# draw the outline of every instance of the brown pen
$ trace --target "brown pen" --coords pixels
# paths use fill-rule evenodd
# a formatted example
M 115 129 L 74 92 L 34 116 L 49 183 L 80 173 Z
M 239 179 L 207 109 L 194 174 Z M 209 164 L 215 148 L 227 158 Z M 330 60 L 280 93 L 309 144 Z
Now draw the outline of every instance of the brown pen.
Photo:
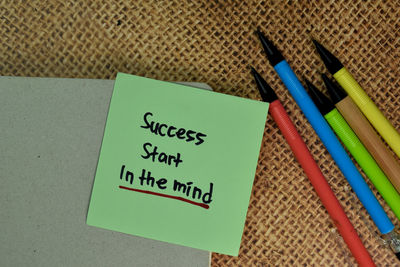
M 398 162 L 394 157 L 370 124 L 350 97 L 337 85 L 324 74 L 322 74 L 322 77 L 330 95 L 336 107 L 368 150 L 396 189 L 400 194 L 400 166 Z

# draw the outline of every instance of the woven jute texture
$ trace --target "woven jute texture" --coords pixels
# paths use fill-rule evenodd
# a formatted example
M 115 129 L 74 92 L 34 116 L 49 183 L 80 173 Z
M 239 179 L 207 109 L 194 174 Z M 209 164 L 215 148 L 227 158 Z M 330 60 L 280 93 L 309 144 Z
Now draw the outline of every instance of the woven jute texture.
M 301 112 L 268 62 L 254 33 L 257 26 L 274 42 L 300 77 L 304 76 L 322 88 L 319 72 L 326 71 L 309 38 L 313 36 L 338 56 L 396 128 L 400 128 L 399 92 L 400 84 L 400 5 L 399 1 L 235 1 L 185 1 L 181 0 L 135 1 L 111 0 L 81 1 L 14 1 L 2 0 L 0 7 L 0 75 L 53 77 L 96 78 L 113 79 L 118 71 L 169 81 L 194 81 L 207 83 L 219 92 L 254 99 L 261 99 L 249 71 L 249 65 L 254 66 L 276 91 L 296 125 L 377 265 L 382 266 L 396 266 L 398 262 L 380 238 L 375 226 Z M 235 257 L 217 254 L 212 255 L 212 266 L 352 266 L 356 264 L 307 178 L 298 164 L 273 120 L 268 117 L 239 255 Z M 377 193 L 380 201 L 392 220 L 396 222 L 393 214 Z

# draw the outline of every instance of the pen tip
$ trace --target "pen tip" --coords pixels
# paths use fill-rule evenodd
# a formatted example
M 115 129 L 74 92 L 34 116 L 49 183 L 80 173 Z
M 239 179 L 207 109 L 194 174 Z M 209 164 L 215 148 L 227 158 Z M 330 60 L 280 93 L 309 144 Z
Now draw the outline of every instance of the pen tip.
M 263 36 L 262 32 L 261 31 L 260 27 L 257 26 L 257 28 L 254 32 L 255 35 L 257 35 L 258 39 L 262 40 Z
M 250 65 L 249 64 L 249 68 L 252 74 L 254 75 L 258 74 L 256 70 Z
M 312 99 L 316 89 L 312 83 L 307 79 L 303 77 L 303 81 L 304 80 L 306 84 L 307 90 L 310 94 L 312 97 Z
M 328 97 L 327 97 L 309 81 L 306 78 L 305 81 L 309 90 L 309 93 L 314 103 L 317 107 L 323 116 L 324 115 L 325 115 L 334 109 L 334 107 L 332 103 Z
M 311 38 L 312 41 L 316 47 L 321 45 L 312 37 Z
M 252 67 L 251 66 L 251 71 L 253 75 L 258 88 L 260 93 L 263 100 L 263 101 L 271 103 L 272 102 L 278 99 L 275 93 L 272 89 L 267 83 L 256 70 Z
M 334 74 L 342 68 L 343 68 L 343 66 L 339 60 L 329 51 L 321 44 L 314 39 L 312 39 L 317 51 L 325 65 L 331 74 Z
M 322 73 L 321 76 L 330 96 L 332 100 L 335 104 L 347 97 L 347 94 L 342 88 L 329 78 L 328 77 L 326 74 Z
M 303 80 L 304 80 L 308 88 L 309 89 L 311 89 L 309 88 L 313 86 L 313 85 L 308 79 L 303 76 Z
M 257 28 L 256 32 L 265 52 L 270 63 L 273 66 L 277 65 L 280 62 L 284 60 L 284 59 L 282 55 L 275 45 L 263 34 L 259 28 Z

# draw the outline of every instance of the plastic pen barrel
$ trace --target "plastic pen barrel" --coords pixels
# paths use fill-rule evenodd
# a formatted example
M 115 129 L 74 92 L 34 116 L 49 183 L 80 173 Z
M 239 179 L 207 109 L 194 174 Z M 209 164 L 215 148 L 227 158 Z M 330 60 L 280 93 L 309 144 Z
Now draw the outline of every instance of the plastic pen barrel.
M 276 71 L 307 118 L 331 155 L 346 178 L 356 194 L 370 215 L 381 233 L 385 234 L 391 232 L 394 228 L 394 226 L 378 201 L 351 160 L 327 123 L 319 111 L 286 61 L 284 60 L 274 66 Z
M 343 117 L 335 107 L 333 110 L 324 116 L 330 125 L 334 130 L 338 136 L 371 181 L 389 206 L 400 221 L 400 196 L 378 165 L 347 123 Z
M 336 104 L 337 108 L 362 142 L 374 158 L 378 164 L 387 176 L 393 185 L 397 190 L 400 194 L 400 166 L 398 162 L 385 145 L 367 120 L 355 104 L 351 98 L 347 96 L 347 97 L 342 100 Z
M 345 90 L 357 105 L 374 127 L 388 144 L 397 155 L 400 158 L 400 135 L 368 96 L 358 83 L 355 80 L 351 74 L 344 67 L 333 75 L 338 82 Z
M 286 112 L 280 101 L 276 100 L 270 104 L 270 113 L 290 146 L 298 162 L 299 162 L 329 214 L 342 237 L 349 248 L 352 254 L 360 266 L 375 266 L 370 256 L 361 241 L 356 231 L 346 215 L 344 211 L 318 166 L 307 147 Z
M 343 117 L 335 107 L 332 101 L 313 85 L 313 84 L 306 80 L 310 95 L 319 110 L 339 137 L 372 182 L 382 196 L 394 212 L 399 219 L 400 217 L 400 196 L 397 192 L 384 173 L 347 123 Z M 344 96 L 344 92 L 336 90 L 334 96 L 336 101 Z M 328 90 L 332 90 L 332 84 L 328 83 Z
M 380 167 L 397 190 L 400 194 L 400 165 L 397 160 L 375 131 L 371 125 L 354 102 L 343 89 L 324 74 L 321 74 L 322 78 L 334 104 L 338 110 L 345 119 Z

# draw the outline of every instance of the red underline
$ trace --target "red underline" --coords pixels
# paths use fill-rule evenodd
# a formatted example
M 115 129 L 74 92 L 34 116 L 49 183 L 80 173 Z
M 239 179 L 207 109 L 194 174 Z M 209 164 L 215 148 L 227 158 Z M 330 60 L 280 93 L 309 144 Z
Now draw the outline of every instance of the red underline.
M 163 197 L 170 198 L 182 201 L 195 205 L 199 206 L 206 209 L 209 209 L 209 205 L 202 203 L 195 202 L 184 198 L 170 195 L 143 190 L 131 188 L 123 186 L 119 186 L 120 189 L 124 189 L 137 192 L 154 195 Z

